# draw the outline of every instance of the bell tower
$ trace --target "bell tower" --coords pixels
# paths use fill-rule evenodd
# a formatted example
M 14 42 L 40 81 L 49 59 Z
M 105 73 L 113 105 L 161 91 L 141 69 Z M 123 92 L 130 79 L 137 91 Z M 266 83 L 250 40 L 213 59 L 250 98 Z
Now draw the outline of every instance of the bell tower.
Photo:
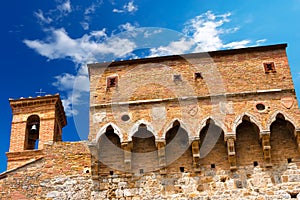
M 60 97 L 57 93 L 56 95 L 50 95 L 25 98 L 21 98 L 16 100 L 12 99 L 9 100 L 13 115 L 11 127 L 10 145 L 9 152 L 6 153 L 8 159 L 7 169 L 10 169 L 21 166 L 27 163 L 43 157 L 43 147 L 45 142 L 56 142 L 62 140 L 62 129 L 67 123 L 65 114 Z

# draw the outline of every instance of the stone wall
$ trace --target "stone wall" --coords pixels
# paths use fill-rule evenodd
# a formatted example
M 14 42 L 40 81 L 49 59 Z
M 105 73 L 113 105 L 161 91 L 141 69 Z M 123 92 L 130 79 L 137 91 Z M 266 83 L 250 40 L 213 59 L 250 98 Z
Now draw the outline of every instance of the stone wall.
M 90 199 L 92 183 L 90 176 L 91 172 L 90 164 L 91 164 L 89 151 L 85 142 L 77 142 L 73 143 L 67 142 L 59 142 L 51 144 L 45 144 L 43 152 L 44 153 L 44 157 L 22 166 L 8 171 L 0 175 L 0 199 L 29 199 L 84 199 Z
M 288 161 L 275 164 L 270 168 L 266 168 L 260 165 L 260 162 L 257 166 L 249 165 L 244 165 L 233 171 L 216 163 L 215 169 L 205 165 L 201 165 L 199 172 L 186 171 L 182 172 L 179 171 L 165 174 L 162 174 L 158 171 L 142 173 L 138 172 L 130 174 L 122 173 L 107 174 L 92 179 L 90 166 L 91 162 L 91 155 L 85 142 L 59 142 L 61 143 L 46 144 L 43 158 L 13 170 L 4 173 L 0 175 L 0 199 L 18 199 L 23 200 L 28 199 L 54 199 L 58 200 L 65 199 L 77 200 L 88 199 L 94 200 L 99 199 L 148 199 L 167 200 L 176 199 L 180 200 L 185 199 L 253 199 L 271 200 L 272 199 L 285 199 L 296 198 L 300 192 L 300 170 L 299 160 L 295 159 L 288 163 Z

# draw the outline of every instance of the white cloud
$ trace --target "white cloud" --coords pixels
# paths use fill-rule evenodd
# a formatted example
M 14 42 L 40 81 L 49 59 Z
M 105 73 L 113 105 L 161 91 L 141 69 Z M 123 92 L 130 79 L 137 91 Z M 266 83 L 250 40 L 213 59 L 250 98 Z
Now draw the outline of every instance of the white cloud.
M 149 51 L 151 51 L 151 57 L 154 57 L 166 55 L 174 55 L 183 54 L 190 50 L 193 45 L 194 45 L 194 41 L 190 39 L 186 38 L 182 38 L 178 41 L 174 41 L 172 42 L 167 46 L 162 46 L 157 48 L 153 48 Z
M 58 90 L 62 91 L 75 90 L 81 92 L 88 92 L 89 90 L 89 80 L 87 70 L 87 66 L 85 65 L 83 66 L 81 66 L 76 76 L 72 74 L 66 73 L 60 75 L 55 77 L 56 81 L 52 85 L 58 88 Z
M 249 40 L 241 40 L 243 41 L 239 41 L 231 42 L 222 46 L 225 48 L 233 49 L 240 48 L 244 48 L 248 46 L 246 45 L 248 45 L 252 42 Z
M 94 31 L 88 34 L 83 35 L 81 38 L 72 39 L 64 29 L 52 29 L 50 32 L 50 40 L 42 41 L 44 40 L 24 40 L 24 42 L 28 47 L 33 49 L 41 55 L 46 57 L 50 60 L 55 59 L 70 59 L 77 65 L 85 66 L 88 63 L 106 59 L 110 61 L 114 58 L 118 57 L 122 57 L 131 52 L 136 48 L 135 43 L 129 40 L 115 36 L 108 37 L 105 29 Z M 75 105 L 80 103 L 81 94 L 89 91 L 89 81 L 86 67 L 80 67 L 76 75 L 66 73 L 55 77 L 56 81 L 53 84 L 58 90 L 67 92 L 67 97 L 63 99 L 65 110 L 68 116 L 74 115 L 78 114 L 76 110 L 72 109 L 72 104 Z
M 125 9 L 129 12 L 134 12 L 138 10 L 138 8 L 135 4 L 134 6 L 134 1 L 130 1 L 127 5 L 124 5 L 124 9 Z
M 124 5 L 122 9 L 113 9 L 113 12 L 117 13 L 130 12 L 128 13 L 136 12 L 138 9 L 139 8 L 135 5 L 133 0 Z
M 216 15 L 214 14 L 210 11 L 207 12 L 201 15 L 197 16 L 189 21 L 184 29 L 184 33 L 191 37 L 197 44 L 195 51 L 210 51 L 220 49 L 222 48 L 223 44 L 222 39 L 221 41 L 220 36 L 224 31 L 221 27 L 224 23 L 229 22 L 229 21 L 228 17 L 232 14 L 231 13 L 227 13 L 222 15 Z
M 67 0 L 61 4 L 57 6 L 57 9 L 63 13 L 69 13 L 73 10 L 71 8 L 71 4 L 70 0 Z
M 101 5 L 103 4 L 103 0 L 97 0 L 97 1 L 92 3 L 90 6 L 85 9 L 84 14 L 86 15 L 95 13 L 96 9 Z
M 34 16 L 38 18 L 37 19 L 42 23 L 44 23 L 48 24 L 52 22 L 53 20 L 49 17 L 45 17 L 43 11 L 42 10 L 38 10 L 38 12 L 34 12 Z
M 256 45 L 258 46 L 266 42 L 268 40 L 266 39 L 261 39 L 256 41 Z
M 176 41 L 172 41 L 166 46 L 161 46 L 157 48 L 151 48 L 151 56 L 158 56 L 174 54 L 179 54 L 195 52 L 213 51 L 215 50 L 226 49 L 243 48 L 249 46 L 256 46 L 266 42 L 265 38 L 254 42 L 249 39 L 234 41 L 227 43 L 221 39 L 221 36 L 231 34 L 236 32 L 241 28 L 239 27 L 223 28 L 224 24 L 229 23 L 230 19 L 231 13 L 227 13 L 220 15 L 216 15 L 210 11 L 205 13 L 195 17 L 187 22 L 183 30 L 184 36 L 180 39 Z
M 89 24 L 90 23 L 86 22 L 82 21 L 84 22 L 80 22 L 81 25 L 84 30 L 89 30 Z
M 75 105 L 84 104 L 86 104 L 86 102 L 82 102 L 82 98 L 81 98 L 83 94 L 89 92 L 89 79 L 86 65 L 82 65 L 79 69 L 77 75 L 69 74 L 70 73 L 65 73 L 55 77 L 56 81 L 51 85 L 55 86 L 58 90 L 65 92 L 67 92 L 67 96 L 62 100 L 63 105 L 67 116 L 77 115 L 78 111 L 72 107 Z
M 24 43 L 29 47 L 35 50 L 35 51 L 51 60 L 54 59 L 64 58 L 71 59 L 74 63 L 79 64 L 84 64 L 90 62 L 94 62 L 102 58 L 109 57 L 122 57 L 131 52 L 135 47 L 134 42 L 129 41 L 131 40 L 115 37 L 108 37 L 105 32 L 105 29 L 98 31 L 90 32 L 92 33 L 84 35 L 80 38 L 74 39 L 70 37 L 67 32 L 63 29 L 55 29 L 51 31 L 51 41 L 33 40 L 24 40 Z
M 119 29 L 122 31 L 134 31 L 137 27 L 139 25 L 132 25 L 132 24 L 127 22 L 127 23 L 119 25 Z

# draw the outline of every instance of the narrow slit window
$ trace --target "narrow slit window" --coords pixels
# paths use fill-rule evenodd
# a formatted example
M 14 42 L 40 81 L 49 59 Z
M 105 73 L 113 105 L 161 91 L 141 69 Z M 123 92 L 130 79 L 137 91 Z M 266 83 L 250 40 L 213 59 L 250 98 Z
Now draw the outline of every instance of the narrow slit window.
M 184 172 L 184 167 L 180 167 L 179 170 L 180 168 L 180 172 Z
M 270 62 L 268 63 L 264 63 L 264 67 L 265 73 L 276 73 L 276 71 L 274 62 Z
M 258 166 L 258 162 L 256 161 L 254 161 L 253 164 L 254 167 Z

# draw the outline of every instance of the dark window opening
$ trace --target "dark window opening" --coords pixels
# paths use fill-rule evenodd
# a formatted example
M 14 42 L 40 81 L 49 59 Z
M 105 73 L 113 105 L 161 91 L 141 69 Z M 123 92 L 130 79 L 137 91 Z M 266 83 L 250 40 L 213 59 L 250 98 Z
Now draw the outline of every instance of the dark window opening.
M 254 161 L 253 164 L 254 167 L 258 166 L 258 162 L 256 161 Z
M 140 174 L 143 174 L 145 172 L 143 171 L 145 170 L 141 169 L 139 170 Z
M 214 169 L 216 167 L 215 164 L 211 164 L 211 168 Z
M 287 161 L 289 163 L 293 162 L 292 161 L 292 158 L 288 158 Z
M 180 74 L 178 75 L 179 74 L 173 76 L 174 83 L 175 82 L 181 82 L 182 80 L 182 78 Z
M 276 73 L 275 66 L 274 62 L 269 62 L 271 63 L 264 63 L 265 74 L 266 73 Z
M 221 177 L 220 180 L 222 182 L 226 182 L 227 178 L 225 177 Z
M 86 173 L 89 173 L 89 170 L 86 170 Z
M 298 193 L 290 193 L 291 198 L 297 199 L 297 197 Z
M 180 167 L 180 172 L 184 172 L 184 167 Z
M 260 111 L 265 110 L 265 108 L 266 108 L 264 104 L 260 103 L 256 104 L 257 111 L 258 110 Z
M 203 79 L 202 74 L 199 72 L 197 72 L 193 75 L 195 76 L 195 80 L 199 79 Z
M 114 174 L 114 171 L 109 171 L 109 174 L 112 175 Z
M 115 77 L 108 77 L 107 80 L 107 88 L 116 87 L 117 86 L 117 82 L 118 82 L 117 76 L 113 76 Z
M 27 150 L 31 150 L 38 149 L 39 134 L 40 124 L 40 120 L 39 116 L 35 115 L 31 115 L 33 116 L 28 117 L 27 121 L 26 130 L 25 140 L 24 149 Z

